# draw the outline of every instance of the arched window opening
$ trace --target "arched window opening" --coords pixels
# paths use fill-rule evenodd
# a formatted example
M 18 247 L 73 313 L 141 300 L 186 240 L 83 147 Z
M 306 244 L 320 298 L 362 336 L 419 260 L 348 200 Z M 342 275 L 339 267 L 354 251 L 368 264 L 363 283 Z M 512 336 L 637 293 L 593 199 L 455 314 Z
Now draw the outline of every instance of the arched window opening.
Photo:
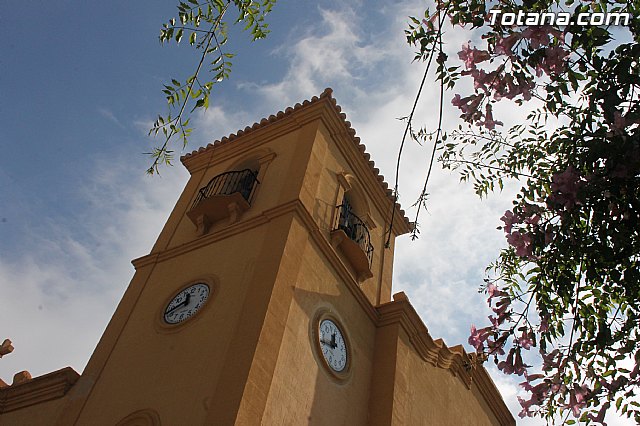
M 362 192 L 358 188 L 358 184 L 350 174 L 339 175 L 339 181 L 344 189 L 341 199 L 336 207 L 335 221 L 331 233 L 332 244 L 339 248 L 356 272 L 358 281 L 362 281 L 373 276 L 371 269 L 374 249 L 371 240 L 369 227 L 365 220 L 369 217 L 368 204 Z
M 199 191 L 187 214 L 196 227 L 200 235 L 206 234 L 213 224 L 227 218 L 230 224 L 236 222 L 244 211 L 249 209 L 256 188 L 259 183 L 257 172 L 249 168 L 230 171 L 215 176 L 203 187 Z
M 253 192 L 256 186 L 259 182 L 257 178 L 257 172 L 247 168 L 242 170 L 226 172 L 216 176 L 210 180 L 208 184 L 199 190 L 198 195 L 192 205 L 192 209 L 196 208 L 198 205 L 208 198 L 216 196 L 231 195 L 238 192 L 246 202 L 250 205 Z
M 336 215 L 337 219 L 335 229 L 343 231 L 350 240 L 357 244 L 364 253 L 367 259 L 368 266 L 370 267 L 373 253 L 373 247 L 370 236 L 369 229 L 365 223 L 356 213 L 353 206 L 353 202 L 346 192 L 341 205 L 337 206 L 338 214 Z

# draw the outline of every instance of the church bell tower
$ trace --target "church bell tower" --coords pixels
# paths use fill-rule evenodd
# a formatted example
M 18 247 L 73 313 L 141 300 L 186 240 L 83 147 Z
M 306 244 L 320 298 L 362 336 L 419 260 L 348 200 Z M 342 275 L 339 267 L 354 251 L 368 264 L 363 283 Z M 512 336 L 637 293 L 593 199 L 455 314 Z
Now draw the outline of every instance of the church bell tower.
M 460 347 L 447 347 L 440 339 L 434 341 L 402 292 L 391 297 L 394 239 L 412 228 L 338 105 L 328 88 L 319 96 L 287 109 L 181 158 L 191 176 L 150 253 L 133 261 L 136 272 L 83 374 L 55 402 L 50 419 L 57 425 L 266 425 L 515 424 L 484 368 Z M 13 414 L 29 417 L 28 404 Z

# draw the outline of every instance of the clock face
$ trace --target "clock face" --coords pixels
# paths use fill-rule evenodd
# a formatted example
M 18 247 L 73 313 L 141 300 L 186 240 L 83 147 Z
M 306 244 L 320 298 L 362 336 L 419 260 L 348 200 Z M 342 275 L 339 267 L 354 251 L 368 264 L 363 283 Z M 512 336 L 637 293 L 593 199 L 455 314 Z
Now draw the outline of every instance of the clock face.
M 202 283 L 198 283 L 190 286 L 180 291 L 169 303 L 165 309 L 163 316 L 166 323 L 171 324 L 177 324 L 182 322 L 195 315 L 204 304 L 209 296 L 210 292 L 209 285 Z
M 334 372 L 341 373 L 346 369 L 348 357 L 348 351 L 343 334 L 335 322 L 329 319 L 325 319 L 319 322 L 319 331 L 318 335 L 321 352 L 327 364 Z

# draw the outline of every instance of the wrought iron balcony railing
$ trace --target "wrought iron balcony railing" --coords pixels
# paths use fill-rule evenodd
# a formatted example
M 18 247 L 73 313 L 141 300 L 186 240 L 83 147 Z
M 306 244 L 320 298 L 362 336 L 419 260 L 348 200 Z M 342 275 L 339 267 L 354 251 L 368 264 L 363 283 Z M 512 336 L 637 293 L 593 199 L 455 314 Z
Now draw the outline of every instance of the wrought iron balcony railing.
M 220 195 L 230 195 L 236 193 L 240 193 L 243 198 L 250 204 L 252 196 L 256 186 L 259 182 L 257 178 L 256 173 L 249 169 L 245 169 L 240 171 L 232 171 L 220 174 L 211 179 L 207 185 L 199 190 L 198 195 L 192 205 L 191 210 L 203 201 L 213 196 Z
M 370 268 L 373 254 L 373 248 L 368 228 L 364 222 L 357 216 L 353 214 L 348 205 L 343 204 L 336 207 L 340 213 L 337 215 L 337 222 L 335 228 L 343 231 L 351 241 L 355 242 L 362 250 L 366 256 Z

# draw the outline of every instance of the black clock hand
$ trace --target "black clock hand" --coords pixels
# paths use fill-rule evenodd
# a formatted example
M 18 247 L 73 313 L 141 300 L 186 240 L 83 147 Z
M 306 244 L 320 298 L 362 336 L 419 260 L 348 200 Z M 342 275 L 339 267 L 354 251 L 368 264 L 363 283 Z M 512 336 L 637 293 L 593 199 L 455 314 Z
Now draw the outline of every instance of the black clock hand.
M 179 304 L 175 306 L 171 309 L 169 311 L 165 312 L 165 315 L 169 315 L 170 314 L 174 311 L 184 306 L 186 306 L 189 304 L 190 294 L 187 294 L 185 300 Z
M 333 349 L 335 349 L 337 347 L 336 340 L 336 335 L 334 332 L 332 335 L 330 344 Z

